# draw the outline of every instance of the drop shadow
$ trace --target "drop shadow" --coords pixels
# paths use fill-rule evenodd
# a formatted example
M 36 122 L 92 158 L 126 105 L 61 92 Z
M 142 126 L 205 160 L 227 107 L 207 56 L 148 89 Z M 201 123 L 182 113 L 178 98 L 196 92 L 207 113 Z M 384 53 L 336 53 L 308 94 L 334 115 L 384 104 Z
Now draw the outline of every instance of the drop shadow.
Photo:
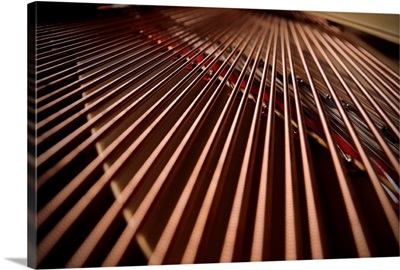
M 27 258 L 5 258 L 5 259 L 15 263 L 23 266 L 27 266 Z

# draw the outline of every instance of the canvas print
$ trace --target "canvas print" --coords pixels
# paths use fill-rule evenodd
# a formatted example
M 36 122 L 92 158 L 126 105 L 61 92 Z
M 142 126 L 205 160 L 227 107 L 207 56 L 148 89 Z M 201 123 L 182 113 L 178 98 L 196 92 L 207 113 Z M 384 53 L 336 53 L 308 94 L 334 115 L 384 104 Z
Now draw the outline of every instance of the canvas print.
M 301 260 L 399 256 L 399 15 L 296 11 L 48 2 L 35 2 L 28 5 L 28 262 L 32 268 L 88 267 Z

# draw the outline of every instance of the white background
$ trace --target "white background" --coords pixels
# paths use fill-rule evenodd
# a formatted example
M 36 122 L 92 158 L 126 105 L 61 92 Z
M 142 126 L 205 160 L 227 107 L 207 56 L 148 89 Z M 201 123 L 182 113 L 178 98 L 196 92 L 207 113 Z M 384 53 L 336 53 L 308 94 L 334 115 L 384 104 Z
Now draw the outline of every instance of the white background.
M 0 269 L 25 269 L 27 253 L 27 231 L 26 227 L 27 207 L 27 167 L 26 163 L 27 157 L 27 93 L 27 28 L 27 0 L 2 0 L 0 7 L 1 30 L 0 35 L 1 52 L 0 65 L 1 70 L 0 75 L 0 111 L 1 130 L 0 149 L 0 201 Z M 306 0 L 299 1 L 291 0 L 273 0 L 266 2 L 253 0 L 239 1 L 215 0 L 186 0 L 142 1 L 122 1 L 115 1 L 120 4 L 180 5 L 191 6 L 228 7 L 297 10 L 342 11 L 351 12 L 400 13 L 400 6 L 396 0 L 332 0 L 328 1 Z M 400 264 L 400 258 L 387 258 L 305 261 L 223 264 L 206 265 L 210 269 L 241 269 L 245 268 L 250 269 L 340 269 L 362 269 L 397 268 Z M 202 269 L 205 265 L 179 266 L 143 267 L 125 267 L 117 269 Z M 66 1 L 64 2 L 73 2 L 112 3 L 114 1 Z

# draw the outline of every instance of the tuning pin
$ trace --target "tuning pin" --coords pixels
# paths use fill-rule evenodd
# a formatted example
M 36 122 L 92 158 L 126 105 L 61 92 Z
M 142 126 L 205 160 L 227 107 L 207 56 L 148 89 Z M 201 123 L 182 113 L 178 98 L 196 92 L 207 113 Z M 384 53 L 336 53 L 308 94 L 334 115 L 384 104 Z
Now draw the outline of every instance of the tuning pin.
M 351 105 L 348 103 L 346 103 L 345 108 L 346 110 L 351 111 L 355 111 L 355 108 Z
M 266 117 L 268 113 L 268 106 L 266 103 L 264 106 L 263 104 L 261 116 L 264 117 Z
M 344 155 L 344 159 L 345 157 L 346 164 L 351 165 L 355 162 L 354 161 L 353 157 L 349 156 L 348 157 L 345 153 Z
M 191 61 L 190 63 L 186 68 L 187 70 L 191 70 L 195 68 L 197 65 L 198 64 L 196 60 Z
M 204 80 L 209 81 L 210 81 L 211 78 L 214 74 L 214 72 L 211 68 L 206 74 L 204 77 Z
M 332 97 L 328 94 L 326 94 L 324 99 L 321 100 L 325 103 L 323 104 L 325 104 L 329 107 L 332 108 L 336 108 L 334 103 L 333 102 Z
M 299 139 L 299 133 L 298 128 L 293 126 L 293 136 L 291 136 L 295 139 Z
M 338 146 L 338 148 L 342 155 L 345 161 L 345 165 L 348 172 L 350 173 L 354 173 L 359 171 L 360 170 L 356 167 L 355 162 L 353 157 L 347 154 Z
M 350 156 L 347 156 L 345 159 L 346 163 L 345 164 L 346 168 L 349 173 L 357 173 L 359 170 L 360 169 L 356 166 L 354 158 Z
M 300 86 L 304 84 L 304 80 L 300 78 L 296 78 L 297 84 Z

